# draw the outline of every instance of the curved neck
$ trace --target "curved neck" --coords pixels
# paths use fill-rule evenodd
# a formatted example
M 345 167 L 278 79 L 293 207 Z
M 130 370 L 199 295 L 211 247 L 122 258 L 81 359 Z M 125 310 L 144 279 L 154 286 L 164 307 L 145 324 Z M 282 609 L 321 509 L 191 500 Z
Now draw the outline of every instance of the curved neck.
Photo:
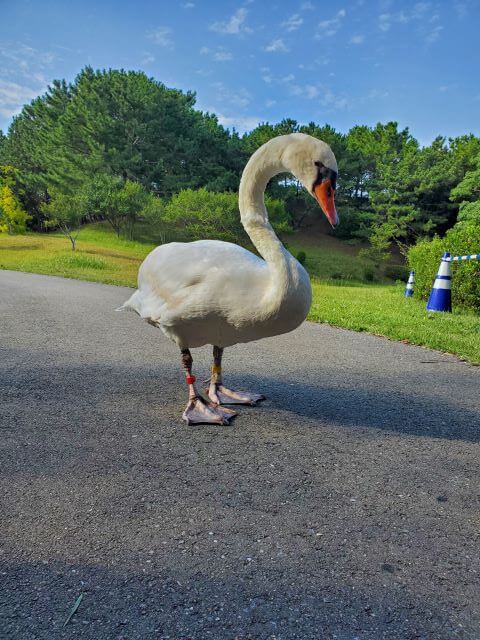
M 287 252 L 275 233 L 268 220 L 268 216 L 264 201 L 264 192 L 269 180 L 275 175 L 288 170 L 282 162 L 281 153 L 277 139 L 273 139 L 270 143 L 261 147 L 252 155 L 243 172 L 239 190 L 239 207 L 242 224 L 259 253 L 270 266 L 283 258 Z

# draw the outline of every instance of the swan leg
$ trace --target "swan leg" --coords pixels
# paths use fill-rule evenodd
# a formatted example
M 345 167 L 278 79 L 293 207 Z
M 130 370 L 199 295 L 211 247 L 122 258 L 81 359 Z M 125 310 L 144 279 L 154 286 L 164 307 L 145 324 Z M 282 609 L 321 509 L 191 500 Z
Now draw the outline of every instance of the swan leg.
M 190 351 L 187 348 L 182 351 L 182 363 L 186 371 L 186 381 L 189 388 L 189 396 L 187 406 L 182 417 L 189 424 L 207 423 L 227 425 L 230 419 L 237 415 L 235 411 L 215 405 L 214 403 L 205 401 L 198 393 L 195 384 L 195 377 L 191 372 L 193 361 Z
M 213 346 L 213 360 L 212 373 L 209 386 L 207 390 L 207 394 L 210 399 L 215 405 L 233 404 L 242 404 L 255 405 L 260 401 L 265 399 L 265 395 L 243 391 L 233 391 L 225 387 L 222 382 L 221 367 L 223 352 L 223 348 Z

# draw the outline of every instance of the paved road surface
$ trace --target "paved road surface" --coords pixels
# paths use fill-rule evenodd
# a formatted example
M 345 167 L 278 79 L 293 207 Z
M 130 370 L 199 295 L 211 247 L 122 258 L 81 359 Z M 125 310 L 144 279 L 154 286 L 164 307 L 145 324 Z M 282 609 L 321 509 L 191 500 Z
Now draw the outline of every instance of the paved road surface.
M 230 427 L 206 426 L 187 427 L 180 418 L 187 397 L 177 350 L 161 333 L 132 314 L 113 311 L 128 295 L 127 289 L 11 272 L 0 272 L 1 515 L 0 638 L 11 640 L 77 638 L 97 640 L 229 639 L 280 640 L 480 639 L 479 531 L 480 527 L 480 370 L 435 352 L 319 325 L 307 324 L 292 334 L 226 350 L 225 364 L 228 384 L 264 392 L 269 398 L 260 408 L 245 408 Z M 207 375 L 209 348 L 194 352 L 197 376 Z M 63 629 L 64 620 L 80 593 L 84 598 L 72 621 Z

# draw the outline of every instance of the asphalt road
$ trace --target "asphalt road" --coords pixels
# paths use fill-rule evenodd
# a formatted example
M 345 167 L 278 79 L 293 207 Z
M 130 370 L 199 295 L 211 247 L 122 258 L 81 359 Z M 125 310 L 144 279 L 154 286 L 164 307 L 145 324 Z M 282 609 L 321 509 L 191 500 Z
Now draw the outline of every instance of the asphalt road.
M 113 311 L 129 294 L 127 289 L 4 271 L 0 273 L 0 476 L 1 480 L 0 561 L 0 639 L 8 640 L 89 638 L 93 640 L 234 639 L 275 640 L 480 639 L 479 533 L 480 529 L 480 371 L 450 356 L 370 336 L 307 323 L 294 333 L 225 350 L 224 367 L 227 384 L 265 393 L 269 399 L 257 408 L 243 408 L 231 426 L 188 426 L 180 420 L 187 396 L 178 351 L 159 331 L 132 314 Z M 210 349 L 194 351 L 194 371 L 200 378 L 208 373 Z M 62 625 L 80 593 L 84 598 L 68 626 Z

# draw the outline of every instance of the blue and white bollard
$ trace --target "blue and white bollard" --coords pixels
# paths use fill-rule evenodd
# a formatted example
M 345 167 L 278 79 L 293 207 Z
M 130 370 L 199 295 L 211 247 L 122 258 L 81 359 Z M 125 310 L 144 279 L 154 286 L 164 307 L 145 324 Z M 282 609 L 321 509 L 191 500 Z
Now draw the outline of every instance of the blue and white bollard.
M 415 271 L 411 270 L 406 287 L 405 292 L 405 297 L 409 297 L 413 296 L 414 290 L 414 281 Z
M 452 312 L 451 295 L 451 276 L 450 253 L 445 252 L 442 258 L 438 273 L 434 282 L 433 286 L 427 305 L 427 311 Z

